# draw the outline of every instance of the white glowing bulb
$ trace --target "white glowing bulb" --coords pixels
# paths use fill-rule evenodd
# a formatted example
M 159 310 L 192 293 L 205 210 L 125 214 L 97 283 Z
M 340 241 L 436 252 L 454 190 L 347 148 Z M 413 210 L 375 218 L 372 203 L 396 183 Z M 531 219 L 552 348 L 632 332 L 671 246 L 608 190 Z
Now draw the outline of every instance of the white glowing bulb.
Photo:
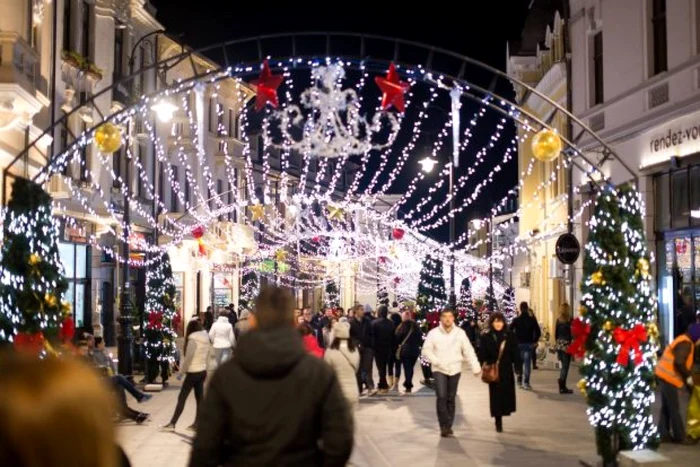
M 428 156 L 418 162 L 421 166 L 421 170 L 426 173 L 430 173 L 438 162 L 438 161 L 429 156 Z
M 155 104 L 151 106 L 151 109 L 156 112 L 158 118 L 161 122 L 166 123 L 172 120 L 174 112 L 177 110 L 177 107 L 168 100 L 164 98 L 159 101 Z

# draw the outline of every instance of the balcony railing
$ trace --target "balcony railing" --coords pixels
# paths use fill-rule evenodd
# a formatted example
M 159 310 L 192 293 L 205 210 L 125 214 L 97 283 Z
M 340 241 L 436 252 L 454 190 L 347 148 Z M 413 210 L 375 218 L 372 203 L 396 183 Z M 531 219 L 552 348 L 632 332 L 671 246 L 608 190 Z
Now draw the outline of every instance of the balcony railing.
M 31 94 L 34 94 L 37 90 L 46 96 L 48 86 L 45 78 L 41 76 L 39 71 L 40 57 L 38 53 L 23 39 L 17 33 L 11 32 L 0 32 L 0 83 L 14 83 L 18 84 Z

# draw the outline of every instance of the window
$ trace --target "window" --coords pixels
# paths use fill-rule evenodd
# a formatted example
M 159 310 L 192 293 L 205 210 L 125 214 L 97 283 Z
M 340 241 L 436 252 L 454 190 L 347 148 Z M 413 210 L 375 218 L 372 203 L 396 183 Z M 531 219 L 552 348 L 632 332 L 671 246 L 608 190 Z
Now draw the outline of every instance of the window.
M 228 110 L 228 136 L 231 137 L 236 137 L 235 128 L 235 118 L 234 109 L 230 108 Z
M 186 175 L 185 180 L 185 191 L 184 195 L 186 206 L 190 206 L 191 204 L 191 187 L 189 178 Z
M 165 168 L 163 162 L 158 162 L 159 169 L 158 170 L 158 197 L 161 203 L 165 206 L 164 191 L 164 184 L 165 186 L 164 179 L 165 179 L 164 172 Z
M 216 121 L 216 113 L 217 103 L 214 97 L 210 98 L 209 106 L 208 125 L 208 129 L 211 134 L 217 130 L 214 126 Z
M 63 23 L 63 49 L 67 51 L 73 50 L 73 45 L 71 39 L 72 24 L 71 23 L 71 6 L 72 0 L 64 0 Z
M 595 33 L 593 40 L 593 90 L 592 94 L 593 100 L 592 104 L 597 105 L 603 103 L 604 99 L 603 88 L 603 38 L 602 31 Z
M 689 174 L 687 170 L 672 173 L 672 191 L 671 195 L 672 199 L 672 226 L 674 229 L 688 227 L 689 225 L 689 195 L 688 176 Z
M 235 185 L 232 185 L 230 181 L 228 184 L 227 200 L 227 204 L 230 210 L 233 203 L 233 192 Z M 228 213 L 227 217 L 229 221 L 235 221 L 235 212 L 231 210 Z
M 83 0 L 82 9 L 82 24 L 81 41 L 82 48 L 81 53 L 85 59 L 90 59 L 90 38 L 92 5 L 87 0 Z
M 113 188 L 119 189 L 121 185 L 119 180 L 121 179 L 122 175 L 122 162 L 124 159 L 123 153 L 124 149 L 122 145 L 118 151 L 114 153 L 112 157 L 113 169 L 115 177 L 112 183 Z
M 652 0 L 652 70 L 651 76 L 667 71 L 667 42 L 666 19 L 666 0 Z
M 140 60 L 139 64 L 140 68 L 139 69 L 141 72 L 139 76 L 140 84 L 140 89 L 142 94 L 146 92 L 147 86 L 147 77 L 148 73 L 142 71 L 147 66 L 146 59 L 146 49 L 143 47 L 141 47 L 139 52 Z
M 91 169 L 90 152 L 89 145 L 85 144 L 81 149 L 80 164 L 80 174 L 79 179 L 82 181 L 88 181 L 88 174 Z M 84 121 L 81 125 L 83 135 L 88 129 L 87 124 Z
M 655 188 L 656 194 L 654 198 L 655 206 L 656 230 L 659 232 L 669 229 L 671 224 L 670 197 L 670 176 L 666 173 L 655 178 Z
M 40 24 L 35 23 L 34 19 L 34 15 L 35 1 L 29 0 L 27 2 L 28 7 L 27 16 L 27 40 L 31 46 L 34 50 L 39 51 L 40 49 L 39 40 Z
M 113 81 L 117 81 L 123 77 L 123 59 L 124 37 L 124 33 L 125 29 L 122 27 L 117 27 L 115 30 L 115 35 L 114 56 L 113 58 L 114 62 L 114 66 Z
M 89 305 L 91 303 L 90 294 L 90 249 L 88 245 L 58 242 L 58 247 L 60 260 L 63 265 L 66 278 L 68 282 L 68 289 L 64 297 L 65 301 L 70 304 L 73 311 L 75 326 L 80 327 L 87 326 L 91 320 Z
M 171 212 L 178 212 L 179 210 L 177 192 L 177 188 L 179 185 L 179 167 L 174 165 L 171 166 L 173 181 L 172 179 L 170 196 L 171 204 Z
M 697 166 L 690 169 L 690 186 L 692 191 L 691 196 L 690 208 L 692 214 L 692 211 L 700 211 L 700 166 Z M 691 221 L 694 226 L 700 225 L 700 218 L 691 216 Z
M 147 169 L 146 164 L 148 151 L 146 142 L 141 142 L 139 145 L 139 152 L 138 161 L 141 168 L 140 170 L 146 173 Z M 137 179 L 137 195 L 142 198 L 146 198 L 146 191 L 145 180 L 141 176 L 140 172 L 138 170 L 135 175 Z

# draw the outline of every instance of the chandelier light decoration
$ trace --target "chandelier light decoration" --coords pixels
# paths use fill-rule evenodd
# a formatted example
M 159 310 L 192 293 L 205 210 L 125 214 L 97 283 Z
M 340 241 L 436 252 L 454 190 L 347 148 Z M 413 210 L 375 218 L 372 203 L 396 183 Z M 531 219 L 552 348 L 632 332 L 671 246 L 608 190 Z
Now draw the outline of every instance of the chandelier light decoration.
M 312 70 L 312 79 L 316 84 L 302 93 L 300 100 L 301 106 L 291 105 L 271 113 L 266 129 L 267 137 L 273 146 L 287 150 L 295 150 L 312 156 L 334 158 L 365 154 L 373 150 L 380 150 L 391 146 L 395 140 L 400 128 L 400 123 L 396 116 L 388 112 L 376 112 L 369 121 L 361 113 L 361 103 L 356 90 L 341 88 L 346 72 L 340 63 L 326 66 L 320 66 Z M 379 136 L 387 128 L 389 133 L 382 143 L 378 141 Z M 393 101 L 401 111 L 406 105 L 398 105 L 396 96 Z M 282 136 L 274 134 L 276 129 Z

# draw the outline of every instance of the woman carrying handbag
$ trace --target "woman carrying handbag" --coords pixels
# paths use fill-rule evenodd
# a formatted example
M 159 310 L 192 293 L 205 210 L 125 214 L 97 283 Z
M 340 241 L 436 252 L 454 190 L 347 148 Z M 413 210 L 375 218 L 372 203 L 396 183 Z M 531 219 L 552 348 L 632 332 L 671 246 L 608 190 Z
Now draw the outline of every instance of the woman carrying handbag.
M 496 429 L 499 433 L 503 431 L 502 418 L 516 412 L 515 372 L 521 373 L 521 362 L 519 349 L 514 336 L 507 328 L 505 317 L 501 312 L 494 312 L 489 319 L 487 332 L 480 337 L 480 344 L 482 363 L 482 378 L 489 386 L 490 411 L 495 420 Z
M 422 334 L 418 325 L 413 319 L 411 311 L 405 311 L 402 315 L 403 322 L 397 327 L 395 342 L 398 344 L 395 355 L 395 359 L 400 362 L 404 370 L 404 393 L 408 394 L 412 392 L 413 385 L 412 381 L 415 367 L 421 352 L 421 346 L 423 342 Z M 397 376 L 396 384 L 397 388 L 399 382 Z

